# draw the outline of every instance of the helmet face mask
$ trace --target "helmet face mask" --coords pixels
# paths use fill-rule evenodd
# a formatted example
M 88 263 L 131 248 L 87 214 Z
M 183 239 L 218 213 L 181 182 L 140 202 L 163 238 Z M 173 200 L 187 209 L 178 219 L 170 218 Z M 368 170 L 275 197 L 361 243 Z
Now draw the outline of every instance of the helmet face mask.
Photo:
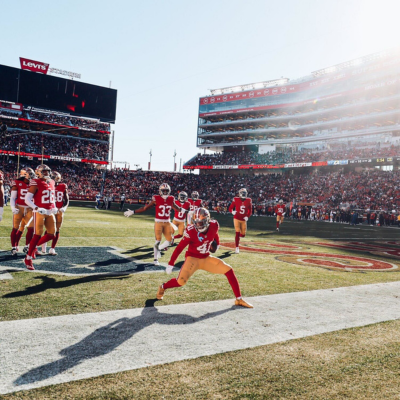
M 240 189 L 238 193 L 239 193 L 239 197 L 242 199 L 245 199 L 247 196 L 247 189 L 243 188 L 241 189 Z
M 201 233 L 205 232 L 208 228 L 210 223 L 210 214 L 208 210 L 204 208 L 198 208 L 194 213 L 192 217 L 192 223 L 197 231 Z
M 199 193 L 197 191 L 193 191 L 191 194 L 191 198 L 194 200 L 198 200 L 199 198 Z
M 41 179 L 50 180 L 51 178 L 51 168 L 44 164 L 42 164 L 37 167 L 35 172 L 37 176 Z
M 52 178 L 53 178 L 55 182 L 61 182 L 62 178 L 61 174 L 55 171 L 52 174 Z
M 32 168 L 24 168 L 26 169 L 21 169 L 20 173 L 20 177 L 24 177 L 24 178 L 29 180 L 32 179 L 36 178 L 36 175 Z
M 170 186 L 166 183 L 162 183 L 159 188 L 159 192 L 160 196 L 164 199 L 167 199 L 170 194 L 171 190 Z
M 188 196 L 186 192 L 183 191 L 178 194 L 178 200 L 182 203 L 186 202 L 188 198 Z

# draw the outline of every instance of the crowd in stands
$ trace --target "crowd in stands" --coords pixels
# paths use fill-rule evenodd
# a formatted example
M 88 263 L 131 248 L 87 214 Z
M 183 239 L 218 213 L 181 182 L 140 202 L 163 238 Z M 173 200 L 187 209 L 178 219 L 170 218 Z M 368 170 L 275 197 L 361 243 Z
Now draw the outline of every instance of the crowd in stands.
M 192 166 L 225 165 L 237 165 L 258 164 L 277 165 L 285 163 L 313 162 L 333 160 L 347 160 L 376 157 L 390 157 L 400 155 L 400 144 L 392 145 L 388 146 L 382 146 L 359 148 L 344 148 L 332 150 L 304 150 L 292 153 L 292 152 L 273 151 L 265 154 L 260 154 L 254 151 L 228 152 L 202 155 L 200 154 L 184 165 Z
M 186 191 L 189 195 L 196 189 L 209 208 L 226 207 L 242 186 L 246 188 L 255 206 L 265 211 L 270 205 L 282 198 L 286 204 L 311 206 L 326 218 L 326 213 L 335 212 L 338 216 L 342 211 L 366 210 L 385 211 L 389 213 L 393 210 L 400 212 L 400 171 L 384 171 L 376 169 L 365 170 L 361 172 L 350 172 L 321 170 L 317 173 L 290 175 L 273 174 L 265 175 L 201 175 L 164 172 L 117 170 L 105 171 L 83 163 L 60 163 L 49 166 L 61 173 L 70 190 L 71 196 L 85 196 L 92 201 L 96 194 L 111 196 L 117 201 L 123 193 L 128 203 L 135 199 L 149 200 L 154 194 L 158 194 L 160 184 L 166 182 L 172 187 L 172 195 L 176 196 L 181 191 Z M 16 160 L 2 156 L 0 168 L 5 174 L 5 183 L 9 185 L 15 176 Z M 20 168 L 27 166 L 34 168 L 39 164 L 38 160 L 28 162 L 23 158 Z M 315 214 L 314 219 L 319 219 Z
M 66 138 L 57 136 L 42 134 L 18 134 L 18 131 L 13 131 L 8 133 L 10 135 L 0 139 L 0 149 L 5 150 L 18 151 L 18 146 L 21 142 L 20 152 L 24 152 L 38 154 L 42 154 L 42 147 L 44 147 L 44 154 L 49 155 L 54 155 L 78 158 L 83 158 L 95 160 L 108 160 L 109 144 L 105 143 L 93 141 L 83 140 L 71 137 Z
M 56 124 L 67 125 L 106 131 L 110 131 L 110 124 L 100 122 L 96 120 L 90 120 L 82 118 L 78 118 L 60 114 L 48 113 L 44 113 L 32 111 L 25 112 L 26 119 L 36 120 Z
M 54 165 L 47 163 L 53 171 L 59 172 L 62 176 L 63 180 L 68 186 L 69 192 L 72 197 L 77 196 L 84 196 L 90 199 L 94 198 L 102 189 L 104 179 L 103 178 L 103 170 L 96 168 L 89 164 L 77 163 L 62 163 L 60 162 Z M 3 158 L 4 159 L 0 159 L 0 169 L 4 174 L 4 186 L 11 186 L 13 181 L 16 177 L 17 165 L 16 160 Z M 40 160 L 28 161 L 25 159 L 21 159 L 20 168 L 21 169 L 29 167 L 35 169 L 40 164 Z

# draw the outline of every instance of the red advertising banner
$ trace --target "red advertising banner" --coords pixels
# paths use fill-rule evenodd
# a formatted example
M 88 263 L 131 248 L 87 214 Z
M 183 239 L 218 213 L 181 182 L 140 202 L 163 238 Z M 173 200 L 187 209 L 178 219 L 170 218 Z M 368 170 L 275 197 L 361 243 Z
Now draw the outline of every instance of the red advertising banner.
M 25 70 L 29 70 L 33 72 L 39 72 L 37 73 L 47 74 L 49 68 L 49 64 L 20 57 L 20 59 L 21 69 Z

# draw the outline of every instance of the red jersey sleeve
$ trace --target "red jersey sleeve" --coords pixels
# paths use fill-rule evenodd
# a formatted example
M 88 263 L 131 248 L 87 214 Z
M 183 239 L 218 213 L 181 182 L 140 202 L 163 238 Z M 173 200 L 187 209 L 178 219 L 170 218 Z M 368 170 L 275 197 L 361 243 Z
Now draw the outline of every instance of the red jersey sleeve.
M 185 232 L 184 236 L 181 240 L 178 245 L 175 249 L 168 264 L 174 267 L 176 260 L 185 248 L 185 247 L 189 245 L 190 241 L 188 236 L 186 232 Z
M 235 201 L 233 199 L 229 207 L 228 211 L 229 211 L 231 214 L 235 205 Z

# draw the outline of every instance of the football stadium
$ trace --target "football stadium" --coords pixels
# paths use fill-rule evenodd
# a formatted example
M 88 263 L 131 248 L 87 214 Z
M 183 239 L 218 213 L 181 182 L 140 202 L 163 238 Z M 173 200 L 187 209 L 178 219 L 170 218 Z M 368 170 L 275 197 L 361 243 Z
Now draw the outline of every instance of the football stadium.
M 398 398 L 400 306 L 400 51 L 396 49 L 372 54 L 321 69 L 296 79 L 281 78 L 217 89 L 199 98 L 197 132 L 190 133 L 197 142 L 198 153 L 189 155 L 180 172 L 135 169 L 114 159 L 118 90 L 44 73 L 46 65 L 30 60 L 21 60 L 21 69 L 0 64 L 0 159 L 4 196 L 0 243 L 0 399 L 253 399 Z

